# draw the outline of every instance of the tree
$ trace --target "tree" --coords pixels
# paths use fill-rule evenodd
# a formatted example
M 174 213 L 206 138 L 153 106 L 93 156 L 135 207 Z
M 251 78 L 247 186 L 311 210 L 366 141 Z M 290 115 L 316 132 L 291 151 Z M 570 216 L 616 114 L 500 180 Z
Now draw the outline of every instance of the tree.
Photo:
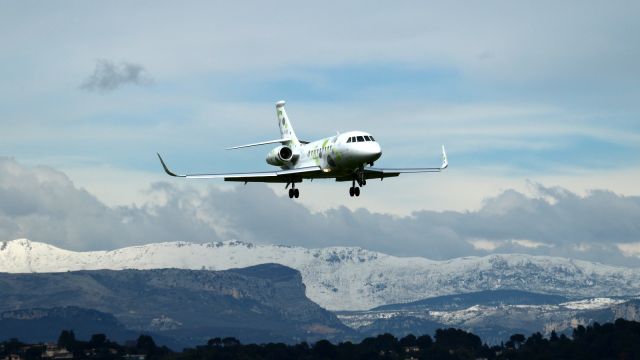
M 66 348 L 67 350 L 71 350 L 75 347 L 76 343 L 76 339 L 73 330 L 62 330 L 58 338 L 58 342 L 57 343 L 59 347 Z
M 375 350 L 390 351 L 396 351 L 398 347 L 398 340 L 392 334 L 386 333 L 384 334 L 378 335 L 376 338 L 377 349 Z
M 336 348 L 332 343 L 327 340 L 320 340 L 314 345 L 313 350 L 320 358 L 325 359 L 333 359 L 337 356 L 337 352 Z
M 207 345 L 210 347 L 222 347 L 222 339 L 219 337 L 218 337 L 208 340 Z
M 234 337 L 226 337 L 222 339 L 222 343 L 224 347 L 230 347 L 237 346 L 241 344 L 239 340 Z
M 105 346 L 107 341 L 106 342 L 107 338 L 105 334 L 93 334 L 90 339 L 89 344 L 90 347 L 95 348 L 100 348 Z
M 42 358 L 42 355 L 45 349 L 44 346 L 30 346 L 24 353 L 24 359 L 29 360 L 38 360 Z
M 410 334 L 400 339 L 399 343 L 401 347 L 410 347 L 418 345 L 416 343 L 417 339 L 416 338 L 413 334 Z
M 514 334 L 510 336 L 510 341 L 513 345 L 513 347 L 517 349 L 518 348 L 523 344 L 526 339 L 525 335 L 521 334 Z
M 482 345 L 481 339 L 478 336 L 460 329 L 448 328 L 450 329 L 437 329 L 435 336 L 436 344 L 447 349 L 455 349 L 459 348 L 474 349 L 479 349 Z
M 7 354 L 14 353 L 16 352 L 25 345 L 25 344 L 21 342 L 16 338 L 11 338 L 7 341 L 2 343 L 3 344 L 4 352 Z
M 136 346 L 139 352 L 143 354 L 151 354 L 155 352 L 157 348 L 155 342 L 151 336 L 147 335 L 140 335 L 137 340 L 137 344 Z
M 582 325 L 577 325 L 579 326 L 575 328 L 574 327 L 572 337 L 573 335 L 574 340 L 581 339 L 586 335 L 586 330 L 584 326 Z
M 416 340 L 416 344 L 421 350 L 427 349 L 432 346 L 433 342 L 433 339 L 428 335 L 421 335 L 423 336 L 419 336 Z

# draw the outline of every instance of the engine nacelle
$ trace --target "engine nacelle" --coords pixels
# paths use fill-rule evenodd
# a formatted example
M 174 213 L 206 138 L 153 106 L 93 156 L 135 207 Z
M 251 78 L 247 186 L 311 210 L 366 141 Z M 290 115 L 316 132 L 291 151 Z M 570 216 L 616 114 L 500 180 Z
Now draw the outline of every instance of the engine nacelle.
M 290 147 L 282 145 L 274 149 L 268 154 L 266 158 L 266 162 L 271 165 L 278 166 L 283 166 L 290 163 L 295 163 L 299 155 L 295 154 Z

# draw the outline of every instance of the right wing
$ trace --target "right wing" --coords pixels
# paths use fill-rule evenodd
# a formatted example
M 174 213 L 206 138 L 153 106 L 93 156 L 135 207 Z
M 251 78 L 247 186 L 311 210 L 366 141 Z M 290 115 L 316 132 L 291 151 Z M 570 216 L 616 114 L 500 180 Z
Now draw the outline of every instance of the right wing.
M 442 147 L 442 163 L 440 167 L 420 168 L 374 168 L 372 167 L 364 169 L 365 173 L 365 178 L 369 179 L 372 178 L 381 178 L 398 176 L 402 173 L 412 173 L 435 172 L 440 172 L 448 167 L 448 161 L 444 145 Z
M 301 178 L 316 177 L 313 175 L 321 175 L 322 173 L 320 166 L 313 166 L 301 168 L 267 172 L 235 173 L 198 174 L 176 174 L 169 169 L 158 152 L 157 154 L 165 172 L 169 175 L 174 177 L 178 177 L 198 179 L 213 179 L 222 178 L 226 181 L 251 182 L 289 183 L 294 181 L 299 182 Z

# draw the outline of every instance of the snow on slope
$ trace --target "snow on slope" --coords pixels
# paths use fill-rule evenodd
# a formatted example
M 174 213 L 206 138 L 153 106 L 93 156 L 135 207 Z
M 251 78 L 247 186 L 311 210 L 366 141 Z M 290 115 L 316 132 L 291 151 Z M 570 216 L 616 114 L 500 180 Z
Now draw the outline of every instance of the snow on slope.
M 568 302 L 560 304 L 560 305 L 573 310 L 592 310 L 603 309 L 608 308 L 614 305 L 620 304 L 625 302 L 627 300 L 620 299 L 616 299 L 601 297 L 602 298 L 583 299 L 583 300 Z
M 362 310 L 381 305 L 414 301 L 429 297 L 483 290 L 504 288 L 583 297 L 640 294 L 640 270 L 615 267 L 589 262 L 550 257 L 540 257 L 516 254 L 467 257 L 443 261 L 436 261 L 414 257 L 401 258 L 354 247 L 334 247 L 319 249 L 270 245 L 257 245 L 235 241 L 201 244 L 182 242 L 161 243 L 130 247 L 111 251 L 76 252 L 64 250 L 47 244 L 21 239 L 0 243 L 0 272 L 59 272 L 71 270 L 175 268 L 221 270 L 272 262 L 291 267 L 301 272 L 310 299 L 330 310 Z

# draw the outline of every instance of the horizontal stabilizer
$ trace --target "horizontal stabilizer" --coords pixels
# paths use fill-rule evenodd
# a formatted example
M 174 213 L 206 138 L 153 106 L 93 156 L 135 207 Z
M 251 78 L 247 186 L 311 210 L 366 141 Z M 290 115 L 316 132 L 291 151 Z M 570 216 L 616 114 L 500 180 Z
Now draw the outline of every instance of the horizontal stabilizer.
M 285 143 L 291 141 L 291 139 L 287 138 L 283 138 L 281 139 L 271 140 L 267 141 L 249 144 L 237 146 L 226 148 L 226 150 L 229 150 L 243 148 L 264 145 L 278 143 Z

